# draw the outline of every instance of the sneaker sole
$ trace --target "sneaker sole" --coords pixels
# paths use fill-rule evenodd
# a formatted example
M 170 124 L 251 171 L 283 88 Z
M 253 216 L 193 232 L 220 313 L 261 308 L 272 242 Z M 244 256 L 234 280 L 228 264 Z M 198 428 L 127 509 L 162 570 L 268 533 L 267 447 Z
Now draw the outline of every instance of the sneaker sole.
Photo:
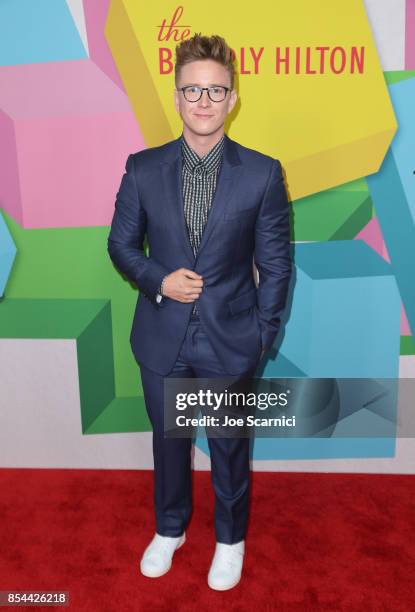
M 211 583 L 208 580 L 208 585 L 211 589 L 215 590 L 222 591 L 228 590 L 234 587 L 240 582 L 241 578 L 241 575 L 235 582 L 229 585 L 223 586 L 215 586 Z
M 160 577 L 164 575 L 171 569 L 172 563 L 172 561 L 169 566 L 164 570 L 161 572 L 155 573 L 143 571 L 143 570 L 140 563 L 140 568 L 141 574 L 147 577 L 151 578 L 155 578 Z M 186 535 L 184 534 L 183 533 L 183 538 L 181 542 L 180 542 L 175 550 L 176 551 L 185 543 L 186 539 Z

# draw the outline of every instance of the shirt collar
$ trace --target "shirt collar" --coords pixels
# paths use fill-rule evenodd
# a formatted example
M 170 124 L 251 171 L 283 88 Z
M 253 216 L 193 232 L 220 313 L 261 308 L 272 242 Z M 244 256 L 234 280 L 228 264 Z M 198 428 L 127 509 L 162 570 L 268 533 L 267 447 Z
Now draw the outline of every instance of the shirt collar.
M 199 156 L 189 145 L 182 134 L 181 138 L 183 161 L 184 167 L 192 174 L 199 175 L 203 173 L 209 174 L 214 171 L 217 170 L 221 162 L 224 144 L 224 133 L 220 140 L 210 149 L 206 155 L 201 158 Z

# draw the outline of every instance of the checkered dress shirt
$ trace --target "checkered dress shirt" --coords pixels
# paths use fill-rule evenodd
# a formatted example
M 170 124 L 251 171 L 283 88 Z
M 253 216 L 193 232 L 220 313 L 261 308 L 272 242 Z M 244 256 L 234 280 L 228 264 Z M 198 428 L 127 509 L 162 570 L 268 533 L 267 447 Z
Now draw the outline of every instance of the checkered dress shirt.
M 201 157 L 188 145 L 182 133 L 181 139 L 182 147 L 182 181 L 184 213 L 190 241 L 195 257 L 198 250 L 211 206 L 216 188 L 217 179 L 223 156 L 224 140 L 224 135 L 205 156 Z M 198 314 L 197 299 L 193 307 L 192 314 Z

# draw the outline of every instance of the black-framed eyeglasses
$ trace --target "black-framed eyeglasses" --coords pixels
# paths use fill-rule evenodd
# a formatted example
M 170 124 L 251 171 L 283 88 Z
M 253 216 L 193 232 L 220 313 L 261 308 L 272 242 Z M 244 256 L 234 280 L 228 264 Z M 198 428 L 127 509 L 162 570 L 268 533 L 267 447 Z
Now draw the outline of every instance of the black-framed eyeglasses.
M 220 102 L 224 100 L 230 88 L 224 86 L 220 86 L 202 87 L 192 85 L 179 88 L 183 94 L 185 99 L 190 102 L 197 102 L 201 97 L 204 90 L 206 90 L 211 101 L 214 102 Z

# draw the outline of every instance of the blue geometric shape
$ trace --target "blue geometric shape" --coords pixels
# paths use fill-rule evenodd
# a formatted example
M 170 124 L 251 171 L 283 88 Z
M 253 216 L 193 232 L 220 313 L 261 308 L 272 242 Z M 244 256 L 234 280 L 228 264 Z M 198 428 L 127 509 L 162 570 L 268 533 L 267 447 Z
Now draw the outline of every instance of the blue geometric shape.
M 294 430 L 276 432 L 276 437 L 272 438 L 255 437 L 253 441 L 252 458 L 256 460 L 287 460 L 312 459 L 394 457 L 396 448 L 396 436 L 398 379 L 366 380 L 340 379 L 336 381 L 342 397 L 340 411 L 333 415 L 333 424 L 323 429 L 318 428 L 313 435 L 298 431 L 297 436 Z M 197 437 L 195 443 L 203 453 L 210 455 L 207 440 L 202 434 Z M 299 424 L 301 421 L 301 409 L 295 411 Z M 304 406 L 304 415 L 309 412 L 308 406 Z M 385 393 L 379 393 L 382 389 Z M 318 420 L 319 415 L 315 414 Z
M 287 460 L 361 458 L 377 458 L 394 457 L 396 452 L 396 439 L 390 438 L 368 438 L 359 437 L 355 438 L 315 439 L 292 439 L 288 440 L 257 438 L 254 443 L 253 460 Z
M 399 374 L 400 328 L 400 298 L 391 266 L 365 243 L 358 240 L 296 244 L 293 258 L 295 265 L 291 288 L 292 302 L 284 315 L 284 335 L 275 360 L 269 359 L 262 371 L 258 368 L 256 375 L 264 377 L 307 377 L 316 378 L 397 379 Z M 278 438 L 270 439 L 257 437 L 254 442 L 253 458 L 262 460 L 295 459 L 394 457 L 396 440 L 392 435 L 385 438 L 337 437 L 327 438 Z M 345 430 L 346 425 L 358 427 L 360 411 L 354 411 L 335 426 L 351 435 L 358 429 Z M 367 412 L 366 419 L 374 418 L 378 424 L 383 417 L 396 414 L 396 397 L 391 400 L 394 405 L 388 405 L 387 415 L 383 414 L 381 402 L 376 405 L 379 414 Z M 195 443 L 204 453 L 209 454 L 207 439 L 198 436 Z
M 400 298 L 391 266 L 365 243 L 358 240 L 296 244 L 293 256 L 295 271 L 291 288 L 292 302 L 283 319 L 288 321 L 284 327 L 284 335 L 275 360 L 268 359 L 265 365 L 257 369 L 256 375 L 265 378 L 289 377 L 379 379 L 397 379 L 399 374 L 400 318 Z M 351 413 L 341 415 L 331 438 L 255 438 L 252 458 L 264 460 L 293 459 L 394 457 L 396 441 L 393 435 L 393 417 L 396 413 L 396 397 L 389 399 L 386 413 L 381 400 L 369 410 L 361 410 L 364 403 L 360 402 L 350 408 Z M 371 420 L 385 429 L 387 425 L 388 436 L 384 438 L 351 437 L 359 428 L 359 424 L 370 424 Z M 195 441 L 199 449 L 209 455 L 207 439 L 199 436 Z M 344 434 L 336 438 L 335 430 Z
M 67 4 L 65 0 L 1 0 L 0 5 L 0 66 L 32 63 L 86 59 L 87 55 L 81 39 Z
M 279 350 L 275 358 L 270 357 L 263 362 L 257 369 L 255 373 L 255 377 L 262 378 L 295 378 L 306 377 L 306 374 L 302 371 L 293 363 L 283 355 L 283 351 Z
M 375 439 L 387 439 L 395 441 L 396 435 L 396 422 L 381 417 L 366 409 L 362 409 L 343 419 L 337 423 L 333 436 L 337 439 L 359 439 L 359 437 L 353 438 L 359 430 L 366 432 L 372 436 L 371 438 L 365 438 L 366 440 Z
M 381 167 L 378 172 L 367 177 L 368 185 L 400 292 L 412 333 L 415 337 L 415 276 L 414 272 L 415 252 L 415 88 L 415 77 L 389 86 L 390 95 L 399 124 L 397 131 Z
M 270 438 L 257 438 L 253 441 L 252 460 L 300 460 L 354 458 L 379 458 L 394 457 L 396 452 L 396 438 L 368 438 L 358 437 L 356 438 L 315 439 L 303 438 L 292 439 Z M 199 436 L 195 441 L 197 448 L 208 456 L 210 455 L 207 439 Z
M 285 328 L 280 349 L 285 358 L 311 378 L 394 378 L 399 376 L 400 326 L 400 298 L 391 266 L 365 243 L 359 240 L 317 243 L 296 244 L 294 256 L 295 270 L 292 281 L 294 285 L 292 303 Z
M 16 254 L 16 247 L 0 210 L 0 297 L 3 296 L 5 287 L 11 271 Z
M 336 241 L 317 242 L 295 245 L 294 254 L 294 260 L 296 265 L 313 280 L 365 278 L 371 276 L 391 275 L 390 265 L 363 241 L 340 240 Z

